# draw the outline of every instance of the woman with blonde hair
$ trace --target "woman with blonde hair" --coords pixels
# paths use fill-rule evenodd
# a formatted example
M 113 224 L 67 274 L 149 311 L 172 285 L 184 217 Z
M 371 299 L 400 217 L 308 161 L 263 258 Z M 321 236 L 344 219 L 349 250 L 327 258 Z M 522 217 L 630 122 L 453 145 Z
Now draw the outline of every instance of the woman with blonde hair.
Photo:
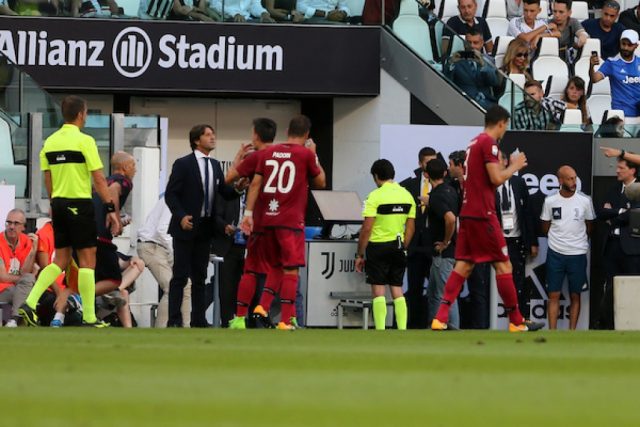
M 505 54 L 503 64 L 500 68 L 506 75 L 513 74 L 524 74 L 527 81 L 532 80 L 532 77 L 528 70 L 530 64 L 529 59 L 530 52 L 528 43 L 523 40 L 516 38 L 509 43 L 507 50 Z

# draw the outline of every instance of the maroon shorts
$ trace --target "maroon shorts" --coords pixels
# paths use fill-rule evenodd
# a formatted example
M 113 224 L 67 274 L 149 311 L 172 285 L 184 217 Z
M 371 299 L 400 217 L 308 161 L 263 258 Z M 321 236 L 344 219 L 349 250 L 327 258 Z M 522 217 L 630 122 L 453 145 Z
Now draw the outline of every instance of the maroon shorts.
M 305 235 L 303 230 L 283 228 L 271 228 L 265 230 L 263 237 L 265 242 L 263 246 L 269 265 L 273 268 L 296 268 L 305 266 Z
M 267 274 L 270 268 L 266 258 L 266 251 L 264 247 L 264 233 L 262 232 L 254 232 L 248 237 L 246 248 L 246 255 L 244 265 L 244 272 L 258 274 Z
M 475 263 L 494 262 L 503 262 L 509 260 L 506 242 L 499 221 L 495 215 L 491 215 L 488 219 L 461 218 L 456 244 L 455 259 L 467 261 Z

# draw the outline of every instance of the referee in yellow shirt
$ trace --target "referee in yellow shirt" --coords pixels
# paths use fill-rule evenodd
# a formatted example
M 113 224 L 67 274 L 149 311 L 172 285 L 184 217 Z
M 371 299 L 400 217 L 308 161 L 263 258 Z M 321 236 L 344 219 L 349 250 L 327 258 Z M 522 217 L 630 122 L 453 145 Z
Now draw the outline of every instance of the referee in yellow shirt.
M 372 286 L 374 323 L 377 330 L 385 330 L 386 313 L 385 286 L 389 285 L 394 302 L 394 311 L 398 330 L 405 330 L 407 326 L 407 306 L 402 290 L 402 283 L 406 265 L 406 249 L 412 239 L 415 229 L 416 206 L 412 196 L 408 191 L 393 181 L 395 174 L 394 166 L 387 159 L 381 159 L 374 162 L 371 168 L 371 173 L 378 188 L 370 193 L 366 199 L 363 213 L 364 221 L 360 233 L 356 258 L 356 271 L 362 272 L 364 267 L 367 282 Z
M 85 124 L 87 116 L 87 106 L 84 99 L 74 96 L 67 96 L 62 103 L 62 113 L 65 124 L 46 140 L 40 155 L 41 168 L 44 172 L 45 184 L 51 199 L 52 220 L 56 252 L 53 262 L 42 270 L 25 303 L 19 308 L 19 313 L 28 326 L 38 326 L 36 307 L 40 297 L 70 263 L 75 248 L 78 258 L 78 286 L 83 304 L 83 326 L 104 327 L 109 325 L 97 320 L 95 313 L 95 275 L 97 235 L 92 198 L 91 178 L 107 213 L 107 228 L 110 228 L 113 235 L 118 235 L 122 228 L 102 171 L 103 167 L 94 138 L 79 131 Z

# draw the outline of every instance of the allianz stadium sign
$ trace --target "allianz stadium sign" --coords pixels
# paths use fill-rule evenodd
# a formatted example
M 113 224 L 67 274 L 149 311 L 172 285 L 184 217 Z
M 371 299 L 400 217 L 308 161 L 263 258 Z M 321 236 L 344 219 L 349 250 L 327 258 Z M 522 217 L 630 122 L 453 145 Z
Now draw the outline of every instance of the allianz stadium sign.
M 20 18 L 0 17 L 0 55 L 30 74 L 38 83 L 47 88 L 69 88 L 122 90 L 126 91 L 237 92 L 375 95 L 379 93 L 379 29 L 367 27 L 336 27 L 218 24 L 103 20 L 88 19 L 78 20 L 46 18 Z

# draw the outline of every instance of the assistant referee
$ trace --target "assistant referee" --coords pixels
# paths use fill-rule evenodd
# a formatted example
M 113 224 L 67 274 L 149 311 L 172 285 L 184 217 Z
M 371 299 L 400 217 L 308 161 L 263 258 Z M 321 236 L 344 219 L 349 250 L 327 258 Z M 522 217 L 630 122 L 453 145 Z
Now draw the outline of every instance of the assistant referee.
M 412 196 L 408 191 L 393 181 L 395 174 L 394 166 L 387 159 L 381 159 L 374 162 L 371 168 L 371 173 L 378 188 L 370 193 L 366 199 L 363 214 L 364 220 L 360 233 L 356 258 L 356 271 L 362 272 L 364 267 L 367 282 L 372 286 L 374 323 L 377 330 L 385 330 L 386 311 L 385 286 L 389 285 L 393 299 L 396 322 L 398 330 L 405 330 L 407 326 L 407 306 L 402 290 L 402 283 L 406 265 L 406 249 L 412 239 L 415 229 L 416 206 Z
M 77 252 L 79 269 L 78 274 L 78 286 L 83 304 L 83 326 L 104 327 L 109 325 L 97 320 L 95 313 L 95 275 L 97 233 L 92 200 L 91 181 L 92 177 L 96 191 L 104 203 L 104 208 L 107 213 L 107 228 L 110 228 L 113 235 L 119 235 L 122 226 L 118 217 L 102 171 L 103 166 L 99 156 L 95 140 L 80 131 L 87 119 L 87 105 L 84 99 L 74 96 L 67 96 L 62 103 L 63 126 L 46 140 L 40 155 L 41 168 L 44 173 L 45 185 L 51 199 L 52 221 L 56 251 L 53 262 L 42 270 L 25 303 L 20 307 L 19 313 L 28 326 L 38 326 L 36 307 L 40 297 L 70 263 L 73 249 Z

